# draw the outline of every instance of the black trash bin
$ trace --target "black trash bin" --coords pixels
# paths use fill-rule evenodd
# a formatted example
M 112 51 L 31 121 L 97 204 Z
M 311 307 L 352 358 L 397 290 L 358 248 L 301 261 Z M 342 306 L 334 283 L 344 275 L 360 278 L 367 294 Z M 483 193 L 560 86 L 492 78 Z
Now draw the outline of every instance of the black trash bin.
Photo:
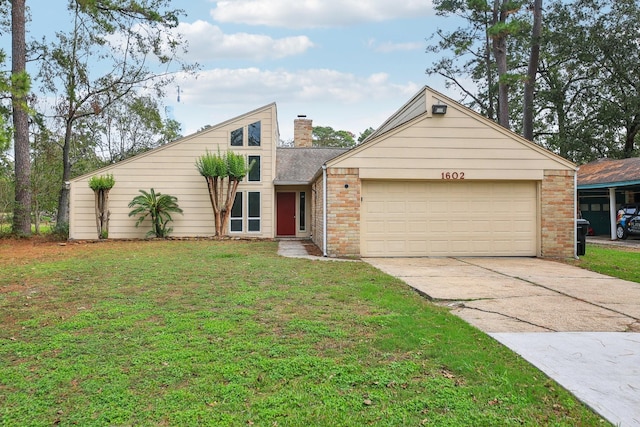
M 577 219 L 577 256 L 585 255 L 586 251 L 586 237 L 588 233 L 588 229 L 590 224 L 588 220 L 582 219 Z

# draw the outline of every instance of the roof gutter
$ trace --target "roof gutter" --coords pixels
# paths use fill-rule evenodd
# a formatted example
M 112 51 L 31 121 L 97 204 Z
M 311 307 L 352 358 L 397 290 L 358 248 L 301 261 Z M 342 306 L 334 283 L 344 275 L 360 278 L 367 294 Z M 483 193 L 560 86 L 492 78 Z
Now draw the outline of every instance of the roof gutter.
M 327 258 L 327 234 L 328 236 L 327 229 L 327 186 L 327 168 L 326 163 L 322 165 L 323 181 L 323 256 Z
M 599 189 L 606 189 L 614 187 L 616 188 L 628 186 L 640 185 L 640 180 L 634 180 L 630 181 L 626 181 L 610 182 L 590 184 L 578 184 L 577 187 L 578 190 Z

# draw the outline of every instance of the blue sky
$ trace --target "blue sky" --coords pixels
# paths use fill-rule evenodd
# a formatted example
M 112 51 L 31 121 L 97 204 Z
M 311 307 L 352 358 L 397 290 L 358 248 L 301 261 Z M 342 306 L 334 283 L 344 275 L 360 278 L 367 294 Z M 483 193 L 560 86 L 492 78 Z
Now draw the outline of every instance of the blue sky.
M 376 128 L 424 85 L 428 85 L 455 98 L 455 94 L 446 92 L 442 79 L 427 76 L 424 71 L 434 59 L 425 52 L 428 37 L 439 27 L 453 24 L 450 18 L 436 17 L 428 0 L 262 0 L 174 0 L 174 7 L 182 8 L 187 12 L 178 29 L 190 44 L 187 60 L 198 62 L 202 67 L 196 76 L 179 76 L 164 102 L 173 112 L 173 117 L 182 124 L 184 134 L 189 134 L 208 124 L 215 124 L 273 102 L 277 102 L 281 137 L 285 141 L 293 137 L 293 121 L 298 114 L 306 114 L 317 125 L 348 130 L 358 135 L 370 126 Z M 53 32 L 67 20 L 66 0 L 26 0 L 32 11 L 31 33 L 35 36 L 44 35 L 52 39 Z M 180 86 L 180 102 L 176 101 Z

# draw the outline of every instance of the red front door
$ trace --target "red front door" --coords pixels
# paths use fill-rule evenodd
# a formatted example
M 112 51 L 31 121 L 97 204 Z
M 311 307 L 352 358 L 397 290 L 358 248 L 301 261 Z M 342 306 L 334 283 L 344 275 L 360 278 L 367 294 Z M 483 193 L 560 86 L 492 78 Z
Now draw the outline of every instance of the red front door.
M 279 192 L 277 195 L 277 236 L 295 236 L 296 232 L 296 220 L 295 216 L 296 210 L 296 192 Z

